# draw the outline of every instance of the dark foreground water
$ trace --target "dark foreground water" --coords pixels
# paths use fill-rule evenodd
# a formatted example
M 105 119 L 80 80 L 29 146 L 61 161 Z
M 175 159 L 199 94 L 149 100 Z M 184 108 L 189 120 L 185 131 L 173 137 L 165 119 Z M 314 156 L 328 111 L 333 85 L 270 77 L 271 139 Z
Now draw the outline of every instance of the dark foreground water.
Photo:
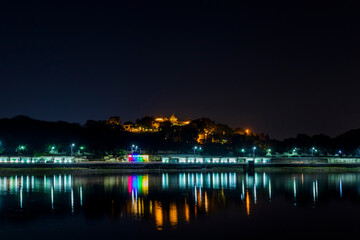
M 252 175 L 228 172 L 229 173 L 166 173 L 144 174 L 94 174 L 16 175 L 0 176 L 0 236 L 4 239 L 97 239 L 133 239 L 137 238 L 158 239 L 238 239 L 249 237 L 256 239 L 275 237 L 279 239 L 316 238 L 347 239 L 360 237 L 360 174 L 352 173 L 258 173 Z

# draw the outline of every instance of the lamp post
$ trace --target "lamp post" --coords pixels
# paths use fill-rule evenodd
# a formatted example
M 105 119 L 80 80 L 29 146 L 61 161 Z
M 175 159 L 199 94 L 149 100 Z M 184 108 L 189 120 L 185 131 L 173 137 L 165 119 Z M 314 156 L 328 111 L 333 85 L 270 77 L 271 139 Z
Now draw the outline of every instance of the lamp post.
M 54 144 L 53 146 L 50 147 L 50 151 L 49 152 L 50 154 L 54 154 L 55 148 Z
M 73 156 L 73 148 L 75 145 L 73 142 L 71 145 L 71 156 Z
M 295 148 L 292 150 L 293 154 L 296 154 L 297 148 Z
M 138 146 L 133 144 L 132 146 L 131 144 L 131 152 L 132 154 L 137 153 L 138 153 L 138 150 L 141 155 L 141 150 Z
M 254 164 L 255 162 L 255 153 L 256 147 L 254 145 L 253 150 L 253 154 Z
M 314 148 L 313 146 L 311 150 L 312 152 L 312 159 L 314 156 L 314 152 L 316 152 L 315 146 Z
M 193 149 L 194 150 L 194 154 L 195 156 L 196 152 L 197 147 L 196 145 Z

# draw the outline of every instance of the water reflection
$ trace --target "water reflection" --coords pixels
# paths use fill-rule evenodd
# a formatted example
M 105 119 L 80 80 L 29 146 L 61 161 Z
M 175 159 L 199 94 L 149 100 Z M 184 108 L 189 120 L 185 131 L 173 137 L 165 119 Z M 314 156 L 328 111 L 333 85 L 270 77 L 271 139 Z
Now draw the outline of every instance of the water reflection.
M 266 206 L 274 204 L 281 199 L 286 199 L 289 204 L 294 207 L 307 206 L 315 207 L 327 201 L 334 200 L 342 201 L 348 197 L 354 200 L 360 200 L 360 174 L 351 173 L 337 174 L 296 174 L 256 173 L 252 175 L 233 172 L 224 172 L 212 173 L 204 172 L 196 173 L 183 173 L 137 174 L 108 175 L 104 174 L 82 175 L 61 174 L 36 176 L 32 175 L 17 175 L 0 177 L 0 221 L 17 212 L 16 218 L 29 217 L 33 219 L 41 215 L 64 214 L 81 214 L 88 218 L 95 218 L 102 215 L 107 215 L 112 219 L 129 218 L 152 223 L 155 229 L 159 230 L 170 229 L 177 229 L 179 225 L 189 223 L 198 218 L 206 217 L 233 207 L 238 207 L 240 216 L 254 216 Z

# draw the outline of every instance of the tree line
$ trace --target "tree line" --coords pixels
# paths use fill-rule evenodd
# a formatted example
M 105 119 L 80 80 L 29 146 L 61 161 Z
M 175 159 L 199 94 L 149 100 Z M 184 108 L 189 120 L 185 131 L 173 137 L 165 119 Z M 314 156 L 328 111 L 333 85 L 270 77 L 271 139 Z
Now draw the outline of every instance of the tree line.
M 179 153 L 192 153 L 195 146 L 201 146 L 201 153 L 198 149 L 198 154 L 244 156 L 252 155 L 252 148 L 256 145 L 256 155 L 263 155 L 278 152 L 294 152 L 294 148 L 299 153 L 309 153 L 314 146 L 318 149 L 317 154 L 335 154 L 360 155 L 360 129 L 351 130 L 334 138 L 321 134 L 312 136 L 304 134 L 299 134 L 295 137 L 282 140 L 271 139 L 268 135 L 262 133 L 256 134 L 240 128 L 233 129 L 225 124 L 217 123 L 209 118 L 201 118 L 193 120 L 188 124 L 183 126 L 175 125 L 168 121 L 160 122 L 158 131 L 137 133 L 126 131 L 118 121 L 102 121 L 88 120 L 85 124 L 71 123 L 62 121 L 54 122 L 37 120 L 24 116 L 18 116 L 10 119 L 6 118 L 0 119 L 0 154 L 5 155 L 16 154 L 33 155 L 50 154 L 69 154 L 71 150 L 71 144 L 75 143 L 74 152 L 78 154 L 86 154 L 96 157 L 110 154 L 117 155 L 125 154 L 131 145 L 135 144 L 141 148 L 143 152 L 154 154 L 166 152 Z M 148 128 L 152 126 L 153 117 L 147 116 L 141 119 L 136 120 L 136 124 Z

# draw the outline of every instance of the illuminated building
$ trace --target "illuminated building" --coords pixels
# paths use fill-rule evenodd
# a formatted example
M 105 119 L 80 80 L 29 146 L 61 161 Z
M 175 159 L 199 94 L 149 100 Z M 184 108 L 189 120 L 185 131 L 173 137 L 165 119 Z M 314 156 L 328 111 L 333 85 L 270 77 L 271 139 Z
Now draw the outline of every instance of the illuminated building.
M 188 121 L 179 121 L 177 117 L 173 114 L 170 117 L 170 118 L 159 117 L 155 118 L 154 122 L 153 123 L 153 127 L 155 128 L 159 128 L 161 123 L 168 121 L 173 125 L 182 126 L 188 125 L 191 121 L 187 120 Z
M 54 156 L 56 157 L 51 156 L 47 156 L 33 157 L 23 156 L 19 157 L 19 156 L 10 157 L 0 156 L 0 163 L 17 163 L 21 164 L 40 163 L 70 163 L 74 162 L 74 157 L 68 156 Z
M 134 125 L 133 123 L 127 122 L 129 123 L 125 123 L 123 126 L 124 130 L 127 131 L 131 131 L 131 130 Z
M 124 130 L 127 131 L 136 133 L 147 132 L 155 132 L 159 131 L 160 125 L 162 123 L 168 121 L 174 126 L 183 126 L 187 125 L 191 122 L 190 120 L 184 121 L 179 121 L 177 117 L 173 114 L 168 118 L 159 116 L 160 117 L 156 117 L 152 123 L 152 127 L 150 128 L 145 128 L 137 125 L 130 122 L 126 122 L 123 126 Z
M 107 124 L 111 125 L 115 125 L 120 126 L 121 124 L 120 117 L 116 116 L 112 116 L 114 117 L 110 117 L 109 120 L 106 121 Z
M 128 155 L 129 162 L 149 162 L 149 155 L 145 155 L 131 154 L 133 155 Z

